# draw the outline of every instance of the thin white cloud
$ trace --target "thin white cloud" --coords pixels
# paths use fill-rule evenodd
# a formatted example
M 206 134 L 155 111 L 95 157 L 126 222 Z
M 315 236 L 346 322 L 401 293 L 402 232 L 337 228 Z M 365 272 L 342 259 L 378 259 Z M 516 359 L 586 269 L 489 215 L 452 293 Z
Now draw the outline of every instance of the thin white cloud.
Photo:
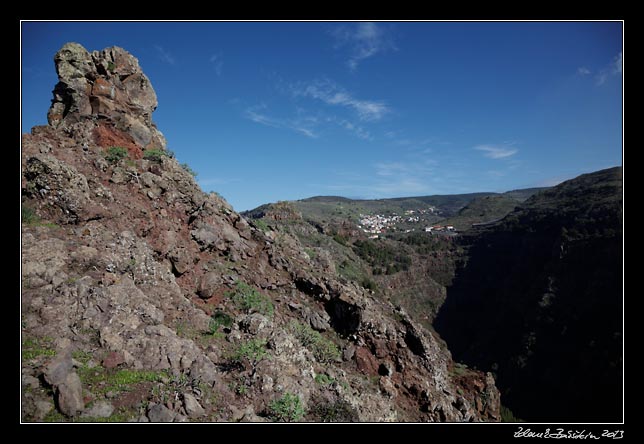
M 577 74 L 581 76 L 591 75 L 591 71 L 588 68 L 584 67 L 579 67 L 577 70 Z
M 293 119 L 277 118 L 269 116 L 261 110 L 268 108 L 264 105 L 259 105 L 246 109 L 244 112 L 244 117 L 256 123 L 275 128 L 283 128 L 291 130 L 311 138 L 316 138 L 319 136 L 311 129 L 311 125 L 316 120 L 307 118 L 301 119 Z
M 361 62 L 380 53 L 390 50 L 396 50 L 390 31 L 381 24 L 370 22 L 362 22 L 354 24 L 342 25 L 332 29 L 331 34 L 335 39 L 335 48 L 348 48 L 348 56 L 347 65 L 351 71 L 355 71 Z
M 518 149 L 513 148 L 506 146 L 480 145 L 477 146 L 472 149 L 482 151 L 484 156 L 493 159 L 503 159 L 512 156 L 518 152 Z
M 345 107 L 354 111 L 360 120 L 365 121 L 376 121 L 382 119 L 386 114 L 390 112 L 390 108 L 382 101 L 364 100 L 356 98 L 351 94 L 333 82 L 328 80 L 318 80 L 306 85 L 296 85 L 291 87 L 291 91 L 295 97 L 306 97 L 319 100 L 328 105 Z
M 355 136 L 363 140 L 371 141 L 373 138 L 370 132 L 361 126 L 355 123 L 345 119 L 339 119 L 334 116 L 327 118 L 327 121 L 335 123 L 342 128 L 346 130 Z
M 214 69 L 217 76 L 221 76 L 221 75 L 223 71 L 223 58 L 222 54 L 218 53 L 219 54 L 213 54 L 209 59 L 209 61 L 212 65 Z
M 600 71 L 598 73 L 595 77 L 595 82 L 597 86 L 603 85 L 610 77 L 615 76 L 621 76 L 622 72 L 623 58 L 623 53 L 620 51 L 607 66 Z
M 174 57 L 169 51 L 165 50 L 162 46 L 158 45 L 154 45 L 155 49 L 160 60 L 165 63 L 169 64 L 174 65 L 176 61 Z
M 377 176 L 389 177 L 398 174 L 407 174 L 411 172 L 411 169 L 409 165 L 402 162 L 380 162 L 373 165 L 375 166 Z

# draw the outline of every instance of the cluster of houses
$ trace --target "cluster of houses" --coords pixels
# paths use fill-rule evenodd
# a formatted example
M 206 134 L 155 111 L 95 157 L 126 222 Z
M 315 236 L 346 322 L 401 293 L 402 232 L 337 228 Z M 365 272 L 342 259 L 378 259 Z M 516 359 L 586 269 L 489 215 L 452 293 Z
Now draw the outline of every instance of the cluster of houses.
M 360 225 L 357 226 L 366 233 L 376 235 L 394 227 L 396 223 L 403 219 L 397 215 L 390 216 L 376 215 L 366 215 L 360 214 Z
M 397 223 L 405 222 L 410 223 L 421 223 L 424 219 L 421 215 L 430 214 L 438 214 L 438 211 L 433 206 L 426 209 L 412 210 L 405 210 L 403 217 L 394 213 L 390 216 L 380 215 L 382 214 L 370 215 L 359 214 L 359 223 L 358 228 L 368 234 L 370 238 L 374 239 L 379 237 L 379 235 L 387 231 L 394 231 Z M 443 225 L 426 226 L 423 231 L 439 233 L 440 232 L 451 233 L 455 231 L 452 225 L 441 226 Z M 416 230 L 412 229 L 406 229 L 405 232 L 408 233 Z

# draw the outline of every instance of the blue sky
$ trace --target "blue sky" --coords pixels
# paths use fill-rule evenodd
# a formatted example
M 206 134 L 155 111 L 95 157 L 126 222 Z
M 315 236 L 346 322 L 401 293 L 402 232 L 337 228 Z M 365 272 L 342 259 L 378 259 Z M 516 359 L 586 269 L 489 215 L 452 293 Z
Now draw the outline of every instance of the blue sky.
M 135 55 L 155 88 L 160 104 L 153 117 L 178 159 L 191 165 L 203 190 L 220 192 L 239 212 L 265 203 L 321 195 L 339 195 L 355 198 L 377 198 L 486 191 L 498 191 L 555 184 L 576 175 L 622 164 L 622 22 L 612 22 L 102 22 L 22 22 L 22 132 L 29 132 L 33 125 L 44 124 L 56 79 L 52 55 L 67 41 L 76 41 L 91 51 L 119 45 Z

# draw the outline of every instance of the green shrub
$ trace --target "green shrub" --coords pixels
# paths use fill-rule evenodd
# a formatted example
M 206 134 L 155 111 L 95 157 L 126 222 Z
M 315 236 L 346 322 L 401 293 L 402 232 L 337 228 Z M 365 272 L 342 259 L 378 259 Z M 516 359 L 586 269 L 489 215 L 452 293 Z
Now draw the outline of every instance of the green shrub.
M 336 344 L 324 337 L 318 332 L 312 329 L 310 326 L 302 324 L 296 321 L 292 321 L 289 325 L 290 330 L 303 346 L 310 350 L 319 362 L 326 362 L 335 361 L 340 358 L 340 351 Z
M 232 362 L 243 365 L 247 362 L 250 363 L 254 373 L 256 367 L 267 354 L 266 344 L 268 343 L 263 339 L 252 339 L 240 345 L 233 353 L 230 358 Z
M 325 374 L 316 374 L 315 379 L 314 377 L 315 382 L 319 384 L 324 386 L 332 384 L 336 380 Z
M 193 176 L 194 177 L 198 176 L 197 175 L 197 171 L 196 173 L 187 163 L 182 163 L 180 166 L 187 172 Z
M 283 396 L 278 399 L 272 401 L 269 406 L 269 416 L 273 421 L 284 422 L 296 422 L 302 419 L 304 415 L 304 409 L 301 400 L 298 395 L 293 394 L 286 392 Z
M 147 149 L 149 150 L 145 150 L 143 154 L 143 158 L 147 160 L 157 162 L 161 162 L 163 158 L 163 157 L 167 156 L 167 154 L 164 150 L 156 149 Z
M 501 417 L 501 421 L 504 422 L 524 422 L 524 421 L 520 419 L 515 417 L 512 411 L 507 407 L 503 405 L 502 404 L 500 409 Z
M 315 405 L 311 410 L 312 415 L 317 418 L 321 422 L 358 422 L 359 418 L 357 413 L 350 404 L 345 401 L 339 401 L 338 401 Z
M 256 219 L 252 222 L 254 222 L 255 226 L 263 232 L 267 232 L 271 230 L 270 229 L 266 222 L 262 219 Z
M 339 234 L 335 234 L 333 237 L 334 240 L 341 245 L 346 246 L 347 246 L 347 243 L 348 239 L 344 236 Z
M 21 210 L 21 219 L 22 223 L 29 224 L 33 224 L 39 222 L 39 218 L 36 213 L 34 209 L 25 205 L 22 205 Z
M 226 293 L 229 298 L 230 296 L 236 307 L 248 313 L 256 312 L 271 317 L 274 312 L 274 307 L 270 299 L 252 287 L 242 281 L 238 281 L 235 289 Z
M 378 290 L 377 289 L 377 284 L 372 280 L 367 277 L 364 277 L 361 281 L 361 286 L 366 289 L 374 291 Z
M 128 152 L 126 148 L 120 147 L 115 147 L 115 146 L 107 149 L 105 157 L 108 162 L 112 164 L 116 164 L 128 156 Z
M 218 331 L 221 326 L 227 327 L 231 327 L 233 322 L 233 318 L 229 315 L 219 310 L 212 315 L 209 325 L 210 334 L 215 335 Z

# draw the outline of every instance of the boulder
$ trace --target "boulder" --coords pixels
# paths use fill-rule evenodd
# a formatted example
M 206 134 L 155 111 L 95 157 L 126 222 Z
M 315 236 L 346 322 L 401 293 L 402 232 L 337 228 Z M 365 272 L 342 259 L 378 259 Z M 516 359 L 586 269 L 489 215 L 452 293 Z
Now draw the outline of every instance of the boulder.
M 67 373 L 67 375 L 63 383 L 57 387 L 57 398 L 58 406 L 61 412 L 68 416 L 75 416 L 84 409 L 84 405 L 81 382 L 79 376 L 74 372 Z
M 150 422 L 173 422 L 176 416 L 175 412 L 160 404 L 156 404 L 151 406 L 149 410 L 147 415 Z
M 198 290 L 198 294 L 200 298 L 204 299 L 208 299 L 212 297 L 216 291 L 223 283 L 222 278 L 220 273 L 212 272 L 208 272 L 202 276 L 199 286 Z
M 205 411 L 203 407 L 199 403 L 194 395 L 190 393 L 183 393 L 183 402 L 187 415 L 191 418 L 197 418 L 205 415 Z

